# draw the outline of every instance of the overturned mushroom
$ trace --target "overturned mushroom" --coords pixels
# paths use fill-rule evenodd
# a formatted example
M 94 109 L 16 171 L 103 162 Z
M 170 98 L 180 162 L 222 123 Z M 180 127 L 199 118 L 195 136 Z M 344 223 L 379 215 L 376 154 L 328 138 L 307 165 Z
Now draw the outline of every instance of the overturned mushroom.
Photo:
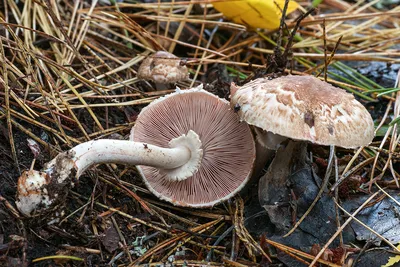
M 355 99 L 353 95 L 340 88 L 335 87 L 312 76 L 287 76 L 274 79 L 260 78 L 250 82 L 239 88 L 232 84 L 231 91 L 231 107 L 236 108 L 241 119 L 252 125 L 258 127 L 257 133 L 259 141 L 269 148 L 276 149 L 278 144 L 287 138 L 307 141 L 323 145 L 333 145 L 348 148 L 353 148 L 368 145 L 374 137 L 374 125 L 371 116 L 362 104 Z
M 189 73 L 187 68 L 178 57 L 168 52 L 164 51 L 159 51 L 154 54 L 148 57 L 143 61 L 138 70 L 137 75 L 139 79 L 154 81 L 159 87 L 163 84 L 176 83 L 180 81 L 184 81 L 189 79 Z
M 59 155 L 47 164 L 42 171 L 26 171 L 18 181 L 17 207 L 24 214 L 28 216 L 45 209 L 54 204 L 60 196 L 64 195 L 84 171 L 95 164 L 108 163 L 119 163 L 137 166 L 148 188 L 160 198 L 178 205 L 196 207 L 205 207 L 212 206 L 229 198 L 240 190 L 247 181 L 251 173 L 255 155 L 254 141 L 250 130 L 246 124 L 238 122 L 237 115 L 229 109 L 229 103 L 199 88 L 187 90 L 181 90 L 155 101 L 142 110 L 132 130 L 130 141 L 104 139 L 83 143 Z

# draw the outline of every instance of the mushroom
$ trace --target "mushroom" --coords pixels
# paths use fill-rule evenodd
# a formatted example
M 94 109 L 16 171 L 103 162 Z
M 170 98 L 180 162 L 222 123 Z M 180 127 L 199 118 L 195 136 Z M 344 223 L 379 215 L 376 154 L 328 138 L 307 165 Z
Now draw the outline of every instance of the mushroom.
M 289 142 L 286 149 L 279 149 L 267 172 L 259 181 L 258 194 L 260 205 L 264 207 L 270 217 L 281 221 L 289 218 L 285 212 L 287 208 L 280 205 L 286 201 L 290 191 L 284 179 L 291 169 L 297 166 L 304 166 L 304 161 L 306 150 L 306 141 L 318 144 L 331 146 L 330 160 L 334 157 L 334 146 L 349 148 L 368 145 L 374 137 L 374 124 L 371 116 L 362 104 L 357 101 L 353 95 L 342 89 L 337 88 L 312 76 L 286 76 L 274 79 L 260 78 L 252 81 L 239 88 L 232 84 L 231 89 L 231 105 L 238 113 L 241 119 L 254 126 L 257 133 L 258 144 L 263 144 L 267 152 L 271 149 L 277 149 L 284 140 L 288 138 L 300 141 L 296 144 Z M 323 193 L 329 180 L 329 170 L 316 197 L 308 210 L 309 211 L 314 207 Z M 292 229 L 285 236 L 291 234 L 307 215 L 305 213 Z M 284 169 L 279 165 L 284 161 L 290 162 L 290 168 Z M 257 163 L 266 163 L 266 159 L 257 159 Z
M 231 108 L 237 112 L 242 120 L 255 127 L 257 155 L 253 176 L 258 176 L 268 160 L 272 158 L 275 152 L 286 139 L 290 138 L 296 140 L 309 141 L 316 144 L 337 146 L 351 148 L 368 145 L 374 137 L 374 124 L 371 116 L 362 104 L 357 101 L 352 94 L 348 93 L 344 90 L 333 86 L 312 76 L 294 76 L 290 75 L 273 79 L 267 78 L 256 79 L 240 87 L 231 83 Z
M 367 145 L 372 142 L 374 135 L 374 124 L 370 114 L 361 103 L 356 100 L 353 95 L 340 88 L 335 87 L 312 76 L 294 76 L 290 75 L 273 79 L 261 78 L 254 80 L 241 87 L 237 87 L 232 83 L 231 88 L 231 107 L 236 109 L 241 119 L 252 125 L 256 126 L 257 140 L 269 149 L 276 149 L 285 139 L 290 138 L 296 140 L 301 140 L 323 145 L 332 145 L 347 148 L 354 148 Z
M 255 146 L 249 125 L 239 122 L 237 115 L 229 109 L 229 103 L 205 91 L 200 87 L 190 89 L 180 90 L 153 102 L 141 111 L 132 130 L 129 141 L 100 139 L 83 143 L 66 152 L 60 154 L 47 164 L 41 172 L 32 170 L 24 172 L 19 180 L 16 204 L 21 213 L 28 216 L 46 209 L 55 204 L 61 195 L 65 195 L 71 185 L 75 184 L 81 174 L 91 166 L 103 163 L 117 163 L 131 165 L 136 165 L 150 191 L 160 198 L 176 205 L 195 207 L 210 207 L 233 196 L 245 185 L 251 174 L 255 156 Z
M 164 84 L 175 83 L 189 79 L 189 75 L 187 67 L 183 64 L 180 58 L 168 52 L 164 51 L 159 51 L 154 54 L 148 57 L 143 61 L 138 70 L 137 75 L 139 79 L 154 81 L 157 89 L 160 90 L 165 87 Z

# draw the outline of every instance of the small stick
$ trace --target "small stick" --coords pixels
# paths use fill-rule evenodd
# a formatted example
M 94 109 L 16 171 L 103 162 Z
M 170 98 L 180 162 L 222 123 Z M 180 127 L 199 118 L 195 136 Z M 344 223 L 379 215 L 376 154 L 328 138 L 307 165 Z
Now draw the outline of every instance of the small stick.
M 332 61 L 337 50 L 339 45 L 341 42 L 343 36 L 340 36 L 338 40 L 335 45 L 335 46 L 328 59 L 325 58 L 325 65 L 323 70 L 324 72 L 324 80 L 327 81 L 327 75 L 326 77 L 327 67 L 331 62 Z M 316 76 L 317 77 L 322 73 L 322 69 Z M 325 37 L 324 39 L 324 43 L 326 41 Z M 325 56 L 326 58 L 326 54 L 325 52 Z
M 325 18 L 323 21 L 323 35 L 324 51 L 324 81 L 327 82 L 327 71 L 328 67 L 327 50 L 326 33 L 326 27 Z
M 3 202 L 3 205 L 8 208 L 11 213 L 13 216 L 14 217 L 18 219 L 20 218 L 19 212 L 13 207 L 7 199 L 5 199 L 0 193 L 0 202 Z
M 288 37 L 288 42 L 286 46 L 285 50 L 283 54 L 283 58 L 287 58 L 287 56 L 289 52 L 291 49 L 294 37 L 297 31 L 300 26 L 301 21 L 309 15 L 316 9 L 314 8 L 312 8 L 305 13 L 301 15 L 296 19 L 296 23 L 293 29 L 289 38 Z
M 285 20 L 286 14 L 288 8 L 289 0 L 285 0 L 284 6 L 282 12 L 282 14 L 279 27 L 279 36 L 276 44 L 277 52 L 278 50 L 280 55 L 280 50 L 279 50 L 281 46 L 283 34 L 283 28 L 285 24 Z
M 334 155 L 335 169 L 335 181 L 338 181 L 339 177 L 339 171 L 338 164 L 338 160 L 336 155 Z M 337 228 L 340 228 L 340 213 L 339 209 L 337 205 L 335 205 L 336 220 Z M 334 191 L 334 197 L 338 203 L 339 200 L 339 192 L 337 187 Z M 343 245 L 343 235 L 341 231 L 340 233 L 339 239 L 340 243 L 341 248 Z

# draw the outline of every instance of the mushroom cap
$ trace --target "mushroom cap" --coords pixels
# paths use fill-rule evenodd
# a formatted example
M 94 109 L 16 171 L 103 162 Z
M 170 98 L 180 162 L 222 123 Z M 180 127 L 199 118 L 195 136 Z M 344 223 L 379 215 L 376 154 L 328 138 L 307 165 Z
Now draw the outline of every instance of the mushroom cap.
M 181 90 L 153 102 L 141 111 L 132 130 L 130 139 L 139 142 L 152 144 L 163 147 L 167 147 L 170 140 L 187 133 L 191 130 L 198 134 L 202 144 L 203 156 L 199 170 L 184 181 L 172 181 L 165 178 L 165 174 L 154 167 L 142 166 L 137 166 L 149 190 L 159 198 L 180 206 L 201 207 L 209 207 L 228 199 L 241 190 L 249 179 L 251 175 L 255 158 L 255 146 L 252 134 L 248 125 L 239 121 L 239 117 L 230 108 L 228 102 L 198 87 L 186 90 Z
M 266 78 L 260 78 L 252 81 L 241 87 L 237 87 L 232 83 L 231 88 L 231 108 L 236 108 L 241 119 L 264 130 L 290 138 L 298 140 L 304 140 L 323 145 L 333 145 L 348 148 L 353 148 L 367 145 L 372 142 L 374 135 L 374 124 L 370 114 L 362 104 L 355 99 L 353 95 L 340 88 L 335 87 L 312 76 L 293 76 L 289 75 L 270 80 Z
M 181 64 L 180 58 L 168 52 L 163 51 L 159 51 L 154 54 L 148 57 L 143 61 L 138 70 L 137 75 L 138 79 L 150 80 L 155 82 L 164 84 L 169 83 L 175 83 L 179 81 L 188 80 L 189 76 L 188 70 L 186 66 Z

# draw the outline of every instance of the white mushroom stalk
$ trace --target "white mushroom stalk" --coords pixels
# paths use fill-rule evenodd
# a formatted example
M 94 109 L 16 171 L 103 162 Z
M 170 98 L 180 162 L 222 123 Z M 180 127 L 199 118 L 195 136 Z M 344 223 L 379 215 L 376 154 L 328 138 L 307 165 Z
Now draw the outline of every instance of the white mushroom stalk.
M 77 173 L 76 176 L 80 176 L 86 169 L 96 164 L 109 163 L 113 163 L 129 165 L 144 165 L 159 168 L 161 172 L 165 172 L 166 178 L 172 181 L 180 181 L 186 179 L 192 175 L 197 171 L 201 161 L 202 155 L 201 142 L 198 135 L 193 131 L 190 130 L 187 135 L 183 135 L 177 138 L 172 139 L 169 143 L 170 148 L 165 148 L 145 143 L 120 140 L 110 140 L 104 139 L 87 142 L 79 145 L 67 152 L 68 154 L 73 155 L 70 160 L 73 162 L 73 166 Z M 57 167 L 57 157 L 49 163 L 52 168 Z
M 58 195 L 57 190 L 51 193 L 51 190 L 62 187 L 66 184 L 74 184 L 82 173 L 90 167 L 97 164 L 108 163 L 114 163 L 130 165 L 144 165 L 158 168 L 160 173 L 164 174 L 166 179 L 170 181 L 182 181 L 190 177 L 197 172 L 201 162 L 203 154 L 199 137 L 195 132 L 190 130 L 187 135 L 183 135 L 177 138 L 172 139 L 169 143 L 170 148 L 165 148 L 145 143 L 120 140 L 110 140 L 104 139 L 86 142 L 79 145 L 66 152 L 60 154 L 46 165 L 43 171 L 28 171 L 23 174 L 19 180 L 18 185 L 18 200 L 16 204 L 19 210 L 26 215 L 30 215 L 35 210 L 42 207 L 47 208 L 56 200 Z

